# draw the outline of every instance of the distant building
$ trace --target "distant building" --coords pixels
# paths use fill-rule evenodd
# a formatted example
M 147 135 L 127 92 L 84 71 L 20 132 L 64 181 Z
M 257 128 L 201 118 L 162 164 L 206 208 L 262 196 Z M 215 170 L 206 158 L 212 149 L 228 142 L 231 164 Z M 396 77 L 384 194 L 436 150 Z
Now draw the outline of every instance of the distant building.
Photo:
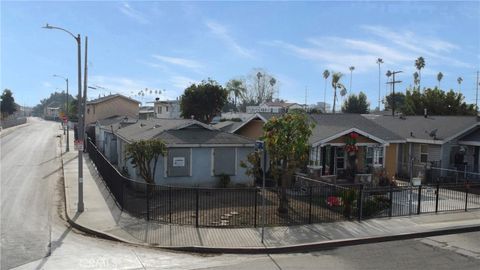
M 152 103 L 154 103 L 154 110 L 155 116 L 156 118 L 167 119 L 177 119 L 181 118 L 180 104 L 180 100 L 166 100 L 162 101 L 158 100 Z
M 141 106 L 139 112 L 139 119 L 148 119 L 155 118 L 155 111 L 153 106 Z
M 257 106 L 247 106 L 246 108 L 246 112 L 250 114 L 261 113 L 261 112 L 266 113 L 282 113 L 286 112 L 291 109 L 304 109 L 304 106 L 301 105 L 296 103 L 276 102 L 265 102 Z
M 87 125 L 94 123 L 98 120 L 120 115 L 123 116 L 138 117 L 139 111 L 139 106 L 140 102 L 122 95 L 118 94 L 113 94 L 115 95 L 110 95 L 93 100 L 87 102 L 86 108 L 85 123 Z

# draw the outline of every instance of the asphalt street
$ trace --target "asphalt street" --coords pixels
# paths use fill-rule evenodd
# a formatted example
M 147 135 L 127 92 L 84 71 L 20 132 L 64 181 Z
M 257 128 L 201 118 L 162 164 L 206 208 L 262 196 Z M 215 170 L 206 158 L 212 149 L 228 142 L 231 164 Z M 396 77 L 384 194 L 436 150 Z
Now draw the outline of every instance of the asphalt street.
M 58 148 L 60 140 L 56 136 L 62 132 L 59 128 L 59 124 L 30 118 L 30 123 L 21 127 L 15 127 L 13 132 L 2 131 L 1 144 L 1 177 L 1 269 L 7 269 L 43 257 L 48 253 L 48 247 L 50 240 L 50 227 L 53 183 L 58 180 L 61 171 Z

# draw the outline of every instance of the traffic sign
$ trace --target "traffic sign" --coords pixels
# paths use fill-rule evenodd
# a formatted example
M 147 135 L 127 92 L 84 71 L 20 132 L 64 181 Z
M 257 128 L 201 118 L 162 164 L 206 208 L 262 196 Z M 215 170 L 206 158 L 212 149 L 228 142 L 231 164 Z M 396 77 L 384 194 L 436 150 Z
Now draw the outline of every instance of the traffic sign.
M 77 151 L 83 151 L 84 149 L 83 141 L 81 140 L 75 140 L 74 143 L 74 150 Z

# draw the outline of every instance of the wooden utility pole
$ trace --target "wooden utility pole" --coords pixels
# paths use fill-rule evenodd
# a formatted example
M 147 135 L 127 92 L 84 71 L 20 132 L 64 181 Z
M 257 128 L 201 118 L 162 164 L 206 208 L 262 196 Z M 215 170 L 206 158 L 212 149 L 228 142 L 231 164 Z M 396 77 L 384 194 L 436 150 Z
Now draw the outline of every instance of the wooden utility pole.
M 402 71 L 393 71 L 390 73 L 394 76 L 393 77 L 391 82 L 387 82 L 387 84 L 392 84 L 392 115 L 394 118 L 395 114 L 395 85 L 396 83 L 400 83 L 403 81 L 396 81 L 395 78 L 395 74 L 404 72 Z

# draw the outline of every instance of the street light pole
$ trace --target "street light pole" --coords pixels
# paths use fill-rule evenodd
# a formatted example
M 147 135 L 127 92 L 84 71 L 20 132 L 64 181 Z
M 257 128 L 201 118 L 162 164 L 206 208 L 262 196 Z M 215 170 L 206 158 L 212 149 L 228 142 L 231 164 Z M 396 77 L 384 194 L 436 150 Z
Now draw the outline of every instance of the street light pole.
M 69 128 L 68 121 L 69 103 L 69 82 L 68 78 L 58 75 L 55 74 L 52 76 L 62 78 L 66 81 L 66 117 L 67 121 L 66 126 L 66 152 L 69 152 Z
M 78 104 L 78 109 L 77 107 L 78 115 L 78 131 L 79 139 L 83 141 L 83 136 L 84 130 L 83 132 L 82 117 L 83 113 L 82 104 L 82 98 L 81 75 L 81 38 L 79 33 L 76 37 L 69 31 L 65 29 L 58 27 L 52 26 L 47 23 L 43 28 L 48 29 L 55 29 L 63 31 L 67 33 L 73 37 L 76 41 L 77 45 L 78 73 L 78 98 L 77 96 Z M 79 147 L 78 156 L 78 184 L 79 192 L 77 208 L 77 212 L 84 212 L 83 193 L 83 150 Z

